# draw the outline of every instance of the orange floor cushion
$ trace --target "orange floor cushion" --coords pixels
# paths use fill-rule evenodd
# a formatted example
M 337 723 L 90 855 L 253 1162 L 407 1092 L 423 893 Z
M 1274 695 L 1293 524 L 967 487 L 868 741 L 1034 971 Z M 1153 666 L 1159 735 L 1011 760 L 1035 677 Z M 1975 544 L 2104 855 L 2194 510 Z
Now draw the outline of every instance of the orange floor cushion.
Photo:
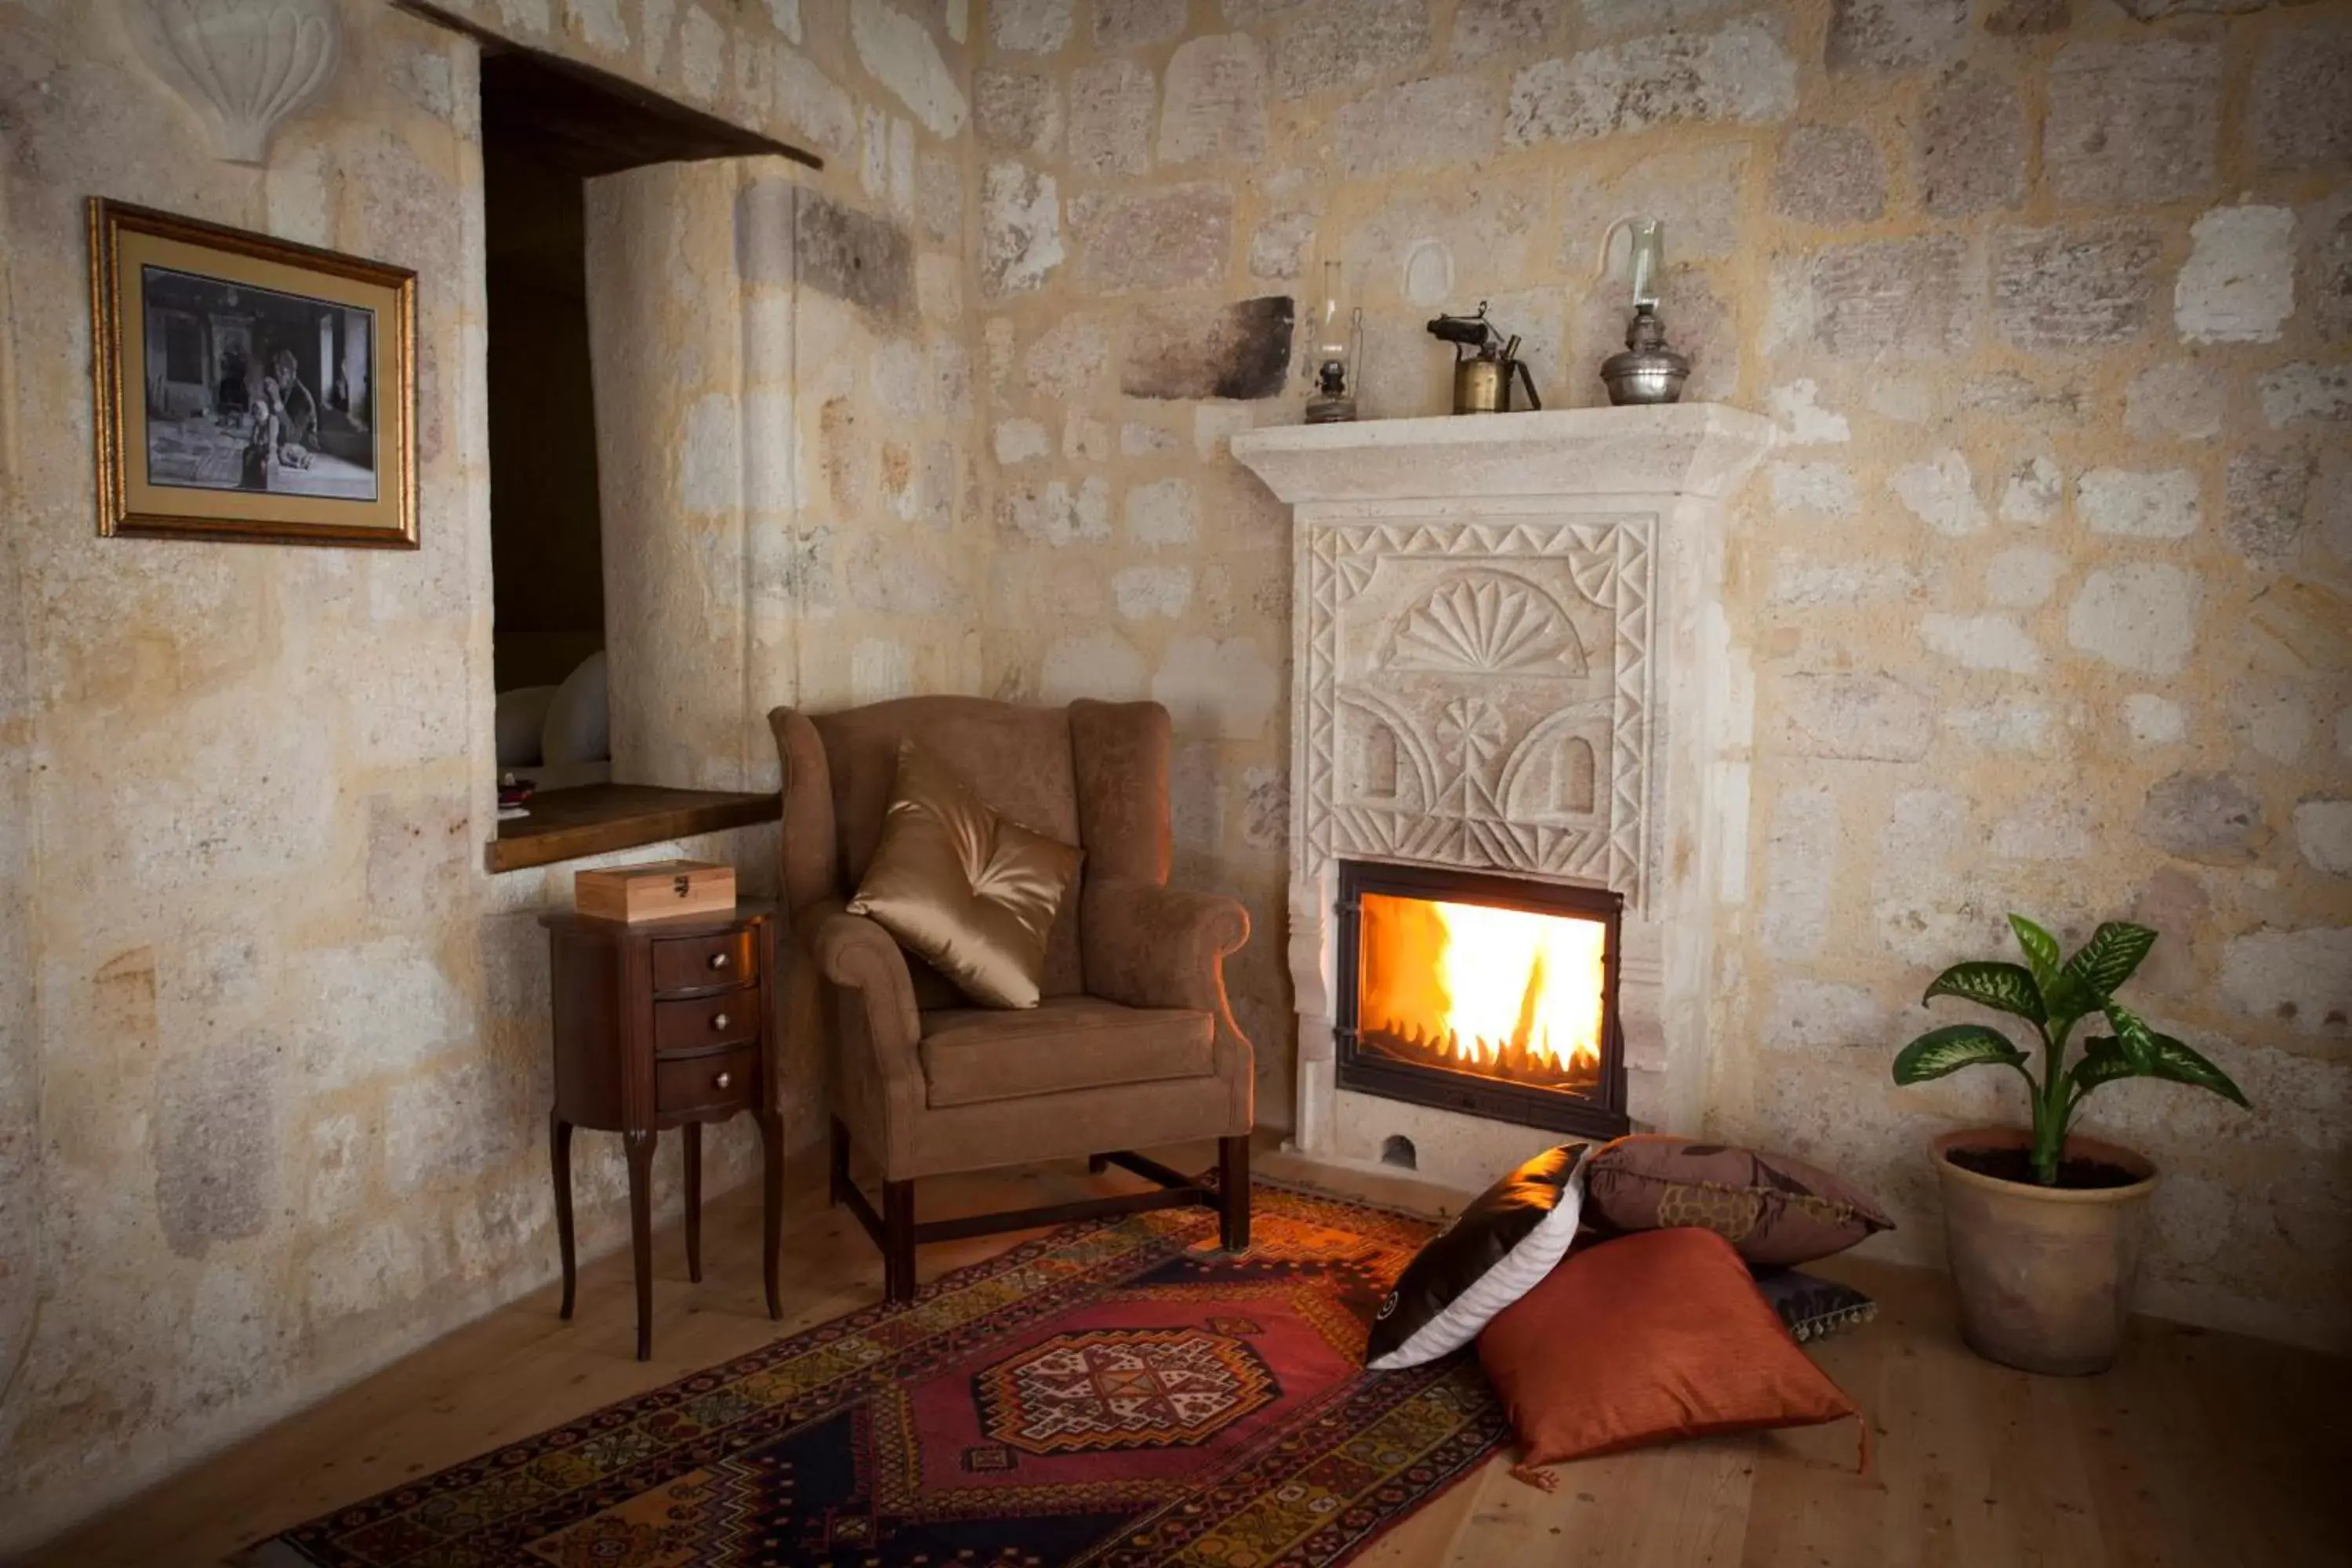
M 1821 1423 L 1860 1415 L 1856 1405 L 1805 1355 L 1762 1296 L 1733 1246 L 1713 1231 L 1681 1227 L 1637 1234 L 1573 1251 L 1538 1287 L 1490 1321 L 1478 1339 L 1479 1359 L 1507 1408 L 1525 1451 L 1518 1474 L 1544 1484 L 1533 1468 L 1686 1436 Z

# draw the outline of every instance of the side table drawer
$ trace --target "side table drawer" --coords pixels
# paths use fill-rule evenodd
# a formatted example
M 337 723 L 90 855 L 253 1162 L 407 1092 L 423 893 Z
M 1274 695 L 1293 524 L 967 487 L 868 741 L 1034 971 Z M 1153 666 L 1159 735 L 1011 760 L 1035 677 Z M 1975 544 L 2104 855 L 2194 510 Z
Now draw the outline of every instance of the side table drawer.
M 656 1062 L 656 1110 L 663 1115 L 697 1110 L 743 1108 L 751 1103 L 752 1087 L 757 1078 L 757 1050 L 746 1048 L 696 1057 L 667 1059 Z
M 760 979 L 756 932 L 746 930 L 654 941 L 650 945 L 654 988 L 659 993 L 703 990 L 717 986 L 749 984 Z
M 653 1004 L 655 1048 L 658 1055 L 704 1050 L 713 1047 L 753 1040 L 759 1037 L 762 992 L 753 987 L 703 997 L 657 1001 Z

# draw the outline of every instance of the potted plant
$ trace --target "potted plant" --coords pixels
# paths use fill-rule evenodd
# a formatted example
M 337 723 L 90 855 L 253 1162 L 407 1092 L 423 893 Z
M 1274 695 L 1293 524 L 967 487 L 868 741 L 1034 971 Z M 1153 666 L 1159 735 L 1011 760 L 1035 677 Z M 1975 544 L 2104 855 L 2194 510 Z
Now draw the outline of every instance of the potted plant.
M 2079 1374 L 2102 1371 L 2114 1361 L 2126 1314 L 2147 1205 L 2158 1179 L 2152 1164 L 2131 1150 L 2067 1131 L 2076 1111 L 2093 1090 L 2119 1078 L 2153 1077 L 2204 1088 L 2245 1106 L 2245 1096 L 2223 1071 L 2182 1041 L 2156 1032 L 2115 997 L 2158 939 L 2154 930 L 2125 922 L 2103 922 L 2073 957 L 2063 957 L 2055 938 L 2030 919 L 2008 917 L 2027 962 L 1973 961 L 1954 964 L 1934 980 L 1922 1001 L 1953 995 L 2025 1020 L 2039 1035 L 2041 1072 L 2006 1034 L 1981 1024 L 1955 1024 L 1925 1033 L 1901 1050 L 1892 1070 L 1896 1085 L 1916 1084 L 1979 1063 L 2013 1068 L 2028 1084 L 2032 1131 L 1986 1128 L 1937 1138 L 1934 1152 L 1944 1200 L 1948 1247 L 1964 1337 L 1972 1348 L 1993 1361 L 2041 1373 Z M 2066 1046 L 2076 1025 L 2096 1015 L 2114 1033 L 2089 1037 L 2070 1067 Z

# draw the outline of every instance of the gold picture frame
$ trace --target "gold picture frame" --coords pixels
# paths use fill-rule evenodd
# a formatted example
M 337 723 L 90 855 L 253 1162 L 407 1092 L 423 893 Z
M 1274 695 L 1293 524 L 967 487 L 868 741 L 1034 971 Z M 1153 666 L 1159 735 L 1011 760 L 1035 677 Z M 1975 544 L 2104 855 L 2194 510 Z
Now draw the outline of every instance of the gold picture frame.
M 89 205 L 100 535 L 416 549 L 418 541 L 415 449 L 415 273 L 407 269 L 94 196 Z

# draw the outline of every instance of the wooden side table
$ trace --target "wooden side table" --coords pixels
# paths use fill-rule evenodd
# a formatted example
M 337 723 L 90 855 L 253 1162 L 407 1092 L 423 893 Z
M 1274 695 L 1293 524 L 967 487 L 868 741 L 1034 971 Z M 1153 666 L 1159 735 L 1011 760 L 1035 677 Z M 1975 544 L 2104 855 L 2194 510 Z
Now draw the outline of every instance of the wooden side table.
M 575 1126 L 622 1133 L 627 1163 L 637 1316 L 637 1360 L 649 1360 L 651 1348 L 651 1162 L 659 1130 L 678 1127 L 683 1132 L 686 1237 L 689 1279 L 700 1282 L 701 1128 L 748 1109 L 758 1121 L 763 1150 L 764 1279 L 769 1316 L 780 1319 L 779 1256 L 782 1163 L 781 1123 L 765 1084 L 771 1029 L 774 910 L 771 904 L 744 902 L 727 914 L 627 924 L 560 910 L 539 917 L 551 934 L 554 1078 L 551 1152 L 563 1283 L 562 1317 L 572 1317 L 576 1270 L 570 1165 L 571 1135 Z

